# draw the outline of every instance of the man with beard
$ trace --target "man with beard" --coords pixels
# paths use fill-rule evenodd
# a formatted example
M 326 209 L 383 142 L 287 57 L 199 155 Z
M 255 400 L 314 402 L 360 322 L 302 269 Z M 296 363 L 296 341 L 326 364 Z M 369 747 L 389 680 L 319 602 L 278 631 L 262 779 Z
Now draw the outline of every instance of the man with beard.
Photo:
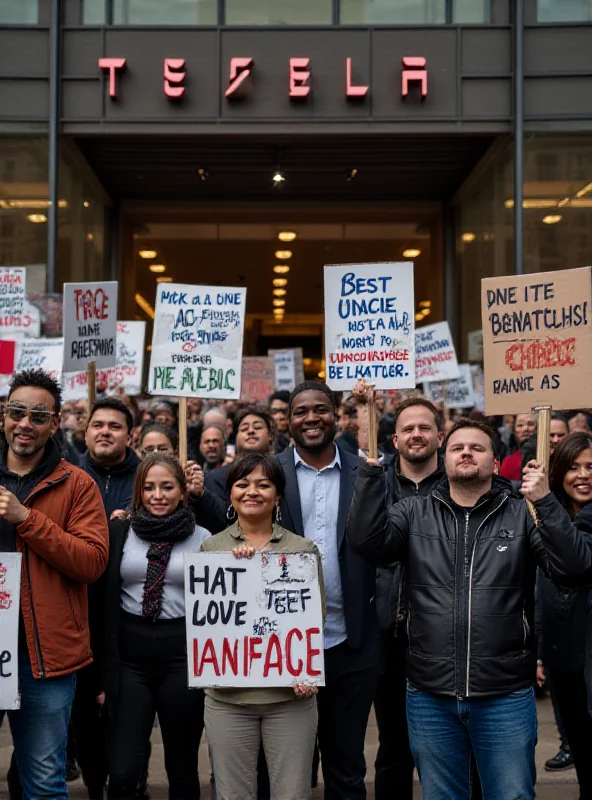
M 204 461 L 204 472 L 210 472 L 216 470 L 223 466 L 226 456 L 226 440 L 224 430 L 217 425 L 209 425 L 203 428 L 200 441 L 200 452 Z
M 326 685 L 318 691 L 318 739 L 324 778 L 326 800 L 352 800 L 366 797 L 364 743 L 367 723 L 375 691 L 377 672 L 377 629 L 375 605 L 375 570 L 352 551 L 345 539 L 345 529 L 359 463 L 358 457 L 342 451 L 335 446 L 336 412 L 334 395 L 326 384 L 309 381 L 298 385 L 289 396 L 290 431 L 294 444 L 276 457 L 286 473 L 286 490 L 281 502 L 281 525 L 314 541 L 321 551 L 326 595 L 326 619 L 324 635 Z
M 512 495 L 506 483 L 497 480 L 496 435 L 488 426 L 475 420 L 462 419 L 452 427 L 444 443 L 446 476 L 428 497 L 405 498 L 387 509 L 385 501 L 383 467 L 372 459 L 360 467 L 346 533 L 351 547 L 374 564 L 402 560 L 406 566 L 409 603 L 409 633 L 407 707 L 410 745 L 421 779 L 423 800 L 468 799 L 471 795 L 471 754 L 475 758 L 485 798 L 535 798 L 536 711 L 532 684 L 536 668 L 536 644 L 534 634 L 534 590 L 537 564 L 561 586 L 586 585 L 592 577 L 592 556 L 583 537 L 549 489 L 546 471 L 533 460 L 525 468 L 521 494 L 534 504 L 533 515 L 522 499 Z
M 405 800 L 411 800 L 413 793 L 413 776 L 414 764 L 409 745 L 405 707 L 406 699 L 405 663 L 408 644 L 406 628 L 405 572 L 401 562 L 377 569 L 376 603 L 380 634 L 380 670 L 374 703 L 379 735 L 379 744 L 375 765 L 375 800 L 390 800 L 395 797 Z M 432 403 L 422 398 L 410 398 L 399 405 L 395 414 L 395 432 L 392 438 L 396 452 L 394 456 L 385 456 L 384 462 L 390 503 L 394 503 L 407 497 L 426 496 L 432 492 L 444 474 L 443 460 L 438 456 L 443 439 L 443 421 L 440 413 Z

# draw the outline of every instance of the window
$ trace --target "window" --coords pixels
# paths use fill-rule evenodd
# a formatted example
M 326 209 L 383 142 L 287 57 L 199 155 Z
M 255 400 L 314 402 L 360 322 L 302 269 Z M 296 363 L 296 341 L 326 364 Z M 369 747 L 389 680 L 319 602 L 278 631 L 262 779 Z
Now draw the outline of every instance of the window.
M 113 24 L 118 25 L 212 25 L 217 24 L 217 0 L 168 0 L 164 2 L 160 0 L 113 0 Z
M 446 0 L 400 0 L 396 3 L 391 0 L 341 0 L 341 12 L 340 21 L 344 24 L 444 24 L 446 20 Z
M 538 22 L 549 22 L 592 21 L 592 4 L 591 0 L 538 0 Z
M 226 25 L 323 25 L 332 23 L 332 0 L 226 0 Z
M 100 25 L 104 24 L 106 20 L 105 7 L 105 0 L 84 0 L 83 5 L 83 24 L 88 25 Z
M 38 0 L 0 0 L 0 23 L 5 24 L 29 24 L 34 25 L 38 23 Z
M 489 16 L 488 12 L 489 8 L 489 0 L 454 0 L 453 15 L 453 23 L 477 24 L 488 22 Z

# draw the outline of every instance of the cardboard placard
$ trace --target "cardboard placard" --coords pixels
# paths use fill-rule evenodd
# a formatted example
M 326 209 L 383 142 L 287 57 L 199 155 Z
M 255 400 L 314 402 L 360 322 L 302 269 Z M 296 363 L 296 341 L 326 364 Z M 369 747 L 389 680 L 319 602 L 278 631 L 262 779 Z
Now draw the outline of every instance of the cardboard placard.
M 324 686 L 323 618 L 316 557 L 313 553 L 282 554 L 276 552 L 256 553 L 253 558 L 238 560 L 230 552 L 185 554 L 185 596 L 189 687 L 238 687 L 291 686 L 300 681 Z
M 95 362 L 98 369 L 116 366 L 116 341 L 118 285 L 116 281 L 109 282 L 67 283 L 63 284 L 63 304 L 64 372 L 75 372 L 87 369 L 89 362 Z
M 274 391 L 275 380 L 274 363 L 272 358 L 268 357 L 243 357 L 242 362 L 241 393 L 241 400 L 253 404 L 259 404 L 266 405 L 269 397 Z
M 150 394 L 222 399 L 240 399 L 242 356 L 246 298 L 246 288 L 190 285 L 182 284 L 157 284 L 157 291 L 148 387 Z
M 0 553 L 0 710 L 17 710 L 20 706 L 20 699 L 18 685 L 18 643 L 21 567 L 22 553 Z
M 423 391 L 426 398 L 436 404 L 453 409 L 473 408 L 476 404 L 476 400 L 473 388 L 471 369 L 470 364 L 459 364 L 460 377 L 458 379 L 437 383 L 439 382 L 423 383 Z
M 484 352 L 486 414 L 497 415 L 525 412 L 536 406 L 552 406 L 556 411 L 592 405 L 592 302 L 591 267 L 517 276 L 482 279 L 482 313 Z
M 473 364 L 470 366 L 475 402 L 475 410 L 485 413 L 484 373 L 482 367 L 477 364 Z
M 460 375 L 457 358 L 448 323 L 445 321 L 422 327 L 415 332 L 416 368 L 416 383 L 457 379 Z
M 375 385 L 376 390 L 411 388 L 415 387 L 415 313 L 413 271 L 413 262 L 392 263 L 333 265 L 324 268 L 326 382 L 334 390 L 352 390 L 357 379 L 362 378 Z
M 483 329 L 468 332 L 468 358 L 469 362 L 483 362 Z
M 0 337 L 5 338 L 12 333 L 23 333 L 34 325 L 35 321 L 30 315 L 26 299 L 26 269 L 22 267 L 0 267 Z
M 64 346 L 64 338 L 41 338 L 35 339 L 24 339 L 20 348 L 17 368 L 18 372 L 41 369 L 47 373 L 59 383 L 62 383 L 62 373 Z
M 272 349 L 268 350 L 268 355 L 273 357 L 275 372 L 275 391 L 283 390 L 291 392 L 297 385 L 304 381 L 303 353 L 302 348 L 288 348 L 286 349 Z

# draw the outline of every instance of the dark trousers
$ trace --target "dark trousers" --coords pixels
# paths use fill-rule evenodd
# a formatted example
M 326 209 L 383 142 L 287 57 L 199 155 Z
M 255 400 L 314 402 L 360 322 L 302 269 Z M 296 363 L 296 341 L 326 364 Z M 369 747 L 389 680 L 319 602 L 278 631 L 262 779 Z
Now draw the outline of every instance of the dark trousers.
M 324 800 L 356 800 L 366 797 L 364 744 L 367 724 L 375 692 L 377 673 L 377 662 L 376 643 L 372 640 L 360 652 L 352 650 L 346 642 L 325 651 L 325 675 L 326 685 L 318 691 L 318 739 L 325 787 Z
M 566 672 L 550 669 L 550 676 L 554 688 L 556 700 L 573 759 L 580 787 L 580 800 L 592 800 L 592 719 L 588 712 L 585 680 L 583 672 Z
M 413 793 L 413 779 L 414 763 L 409 744 L 406 710 L 406 689 L 405 668 L 407 637 L 401 625 L 395 637 L 393 630 L 381 632 L 380 645 L 380 671 L 377 684 L 374 704 L 379 736 L 379 744 L 375 764 L 375 800 L 411 800 Z
M 76 692 L 72 709 L 71 723 L 73 728 L 76 745 L 76 756 L 90 798 L 101 798 L 107 779 L 108 769 L 107 762 L 105 722 L 103 716 L 103 707 L 97 704 L 97 697 L 99 689 L 96 677 L 96 667 L 92 665 L 77 672 L 77 681 Z
M 159 719 L 164 749 L 165 764 L 169 785 L 169 800 L 195 800 L 200 794 L 198 771 L 198 750 L 203 729 L 204 697 L 202 690 L 190 690 L 187 686 L 187 664 L 184 619 L 152 621 L 122 612 L 119 641 L 120 655 L 119 691 L 114 703 L 109 731 L 109 799 L 133 800 L 143 770 L 146 751 L 156 713 Z

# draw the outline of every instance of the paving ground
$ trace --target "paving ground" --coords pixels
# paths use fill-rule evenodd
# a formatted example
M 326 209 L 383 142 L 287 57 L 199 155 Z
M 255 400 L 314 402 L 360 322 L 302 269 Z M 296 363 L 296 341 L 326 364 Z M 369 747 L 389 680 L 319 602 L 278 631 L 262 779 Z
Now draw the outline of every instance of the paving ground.
M 556 754 L 558 745 L 550 701 L 546 699 L 538 702 L 539 724 L 539 743 L 537 749 L 537 767 L 539 778 L 536 796 L 542 800 L 578 800 L 578 792 L 574 770 L 556 775 L 547 774 L 543 768 L 544 761 Z M 150 789 L 152 800 L 164 800 L 167 796 L 167 787 L 163 761 L 163 751 L 159 731 L 156 727 L 152 736 L 153 748 L 150 769 Z M 8 796 L 4 778 L 10 761 L 11 751 L 10 735 L 6 723 L 0 730 L 0 798 L 4 800 Z M 373 800 L 372 767 L 376 753 L 377 741 L 377 731 L 373 717 L 368 730 L 366 745 L 367 762 L 369 766 L 368 799 Z M 210 797 L 208 780 L 210 771 L 206 748 L 202 742 L 200 753 L 200 772 L 203 790 L 202 797 L 206 800 Z M 87 794 L 80 780 L 70 784 L 71 797 L 77 800 L 86 800 Z M 314 793 L 315 800 L 321 800 L 323 795 L 321 786 Z M 421 790 L 417 783 L 415 794 L 417 800 L 421 797 Z

